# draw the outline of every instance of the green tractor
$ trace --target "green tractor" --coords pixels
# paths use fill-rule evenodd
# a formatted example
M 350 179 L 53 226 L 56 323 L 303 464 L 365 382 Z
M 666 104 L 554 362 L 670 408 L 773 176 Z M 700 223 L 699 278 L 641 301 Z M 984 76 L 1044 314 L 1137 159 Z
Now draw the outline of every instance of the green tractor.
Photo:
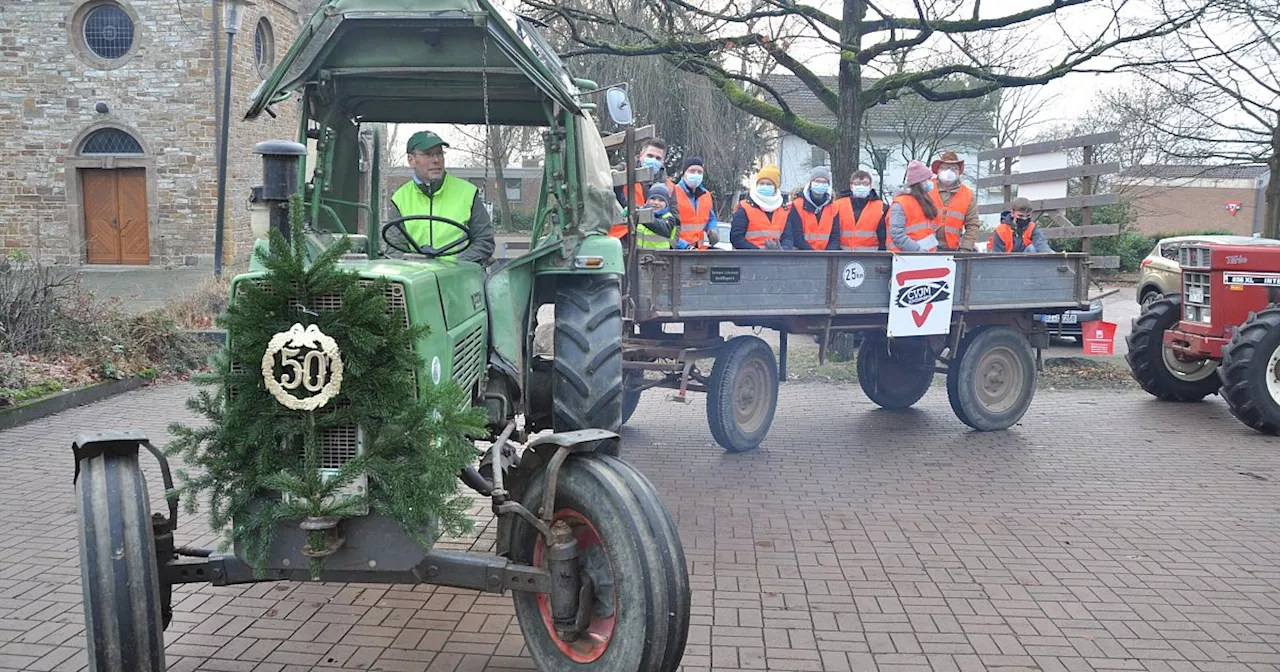
M 431 326 L 410 348 L 416 353 L 415 386 L 456 384 L 487 433 L 488 448 L 466 447 L 479 462 L 458 472 L 456 479 L 490 501 L 496 528 L 491 551 L 428 549 L 375 507 L 336 519 L 278 520 L 268 554 L 252 563 L 237 545 L 230 553 L 175 544 L 178 499 L 170 495 L 167 513 L 153 512 L 139 457 L 144 448 L 157 458 L 166 488 L 175 492 L 166 453 L 136 431 L 112 431 L 77 437 L 74 444 L 86 630 L 91 670 L 129 672 L 165 670 L 163 633 L 172 615 L 171 587 L 184 583 L 240 584 L 276 580 L 438 584 L 495 593 L 510 592 L 532 661 L 542 670 L 674 672 L 683 656 L 689 624 L 690 590 L 685 559 L 674 521 L 651 482 L 618 456 L 623 390 L 622 245 L 604 233 L 620 217 L 605 149 L 586 97 L 600 87 L 569 75 L 546 41 L 525 21 L 488 0 L 326 0 L 272 73 L 254 94 L 247 119 L 299 105 L 298 140 L 260 143 L 265 178 L 250 197 L 258 248 L 269 252 L 270 240 L 284 240 L 314 262 L 340 242 L 345 251 L 335 265 L 383 288 L 386 311 L 404 324 Z M 544 127 L 545 174 L 528 254 L 488 265 L 456 258 L 473 243 L 466 223 L 429 213 L 384 220 L 381 128 L 390 123 L 523 125 Z M 293 388 L 322 389 L 327 351 L 298 326 L 298 334 L 270 341 L 259 382 L 275 395 L 291 378 L 276 378 L 281 363 L 294 365 Z M 340 425 L 312 448 L 331 472 L 360 456 L 365 427 Z M 554 304 L 554 356 L 535 354 L 534 337 L 538 307 Z M 232 307 L 268 272 L 257 259 L 232 282 Z M 348 293 L 319 296 L 297 310 L 313 315 L 341 310 Z M 424 222 L 452 242 L 434 247 L 407 235 Z M 361 368 L 348 365 L 341 389 L 357 387 Z M 262 337 L 228 327 L 228 344 Z M 343 487 L 378 489 L 372 477 Z M 281 496 L 266 489 L 251 496 L 278 502 Z M 282 348 L 293 360 L 273 359 Z

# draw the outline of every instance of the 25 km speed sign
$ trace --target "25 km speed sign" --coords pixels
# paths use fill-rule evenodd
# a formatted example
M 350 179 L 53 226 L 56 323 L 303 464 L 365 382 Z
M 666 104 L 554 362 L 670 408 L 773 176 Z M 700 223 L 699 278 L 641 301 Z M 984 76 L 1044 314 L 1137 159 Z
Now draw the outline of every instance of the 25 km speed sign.
M 861 286 L 865 279 L 865 270 L 860 262 L 854 261 L 849 263 L 843 268 L 842 275 L 842 279 L 845 285 L 850 288 L 857 288 Z

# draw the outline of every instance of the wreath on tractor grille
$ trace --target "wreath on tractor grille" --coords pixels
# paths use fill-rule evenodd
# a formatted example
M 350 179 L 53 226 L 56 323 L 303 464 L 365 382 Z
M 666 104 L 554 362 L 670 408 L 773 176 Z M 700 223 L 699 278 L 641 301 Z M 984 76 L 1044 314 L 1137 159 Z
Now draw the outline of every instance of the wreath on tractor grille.
M 177 422 L 169 427 L 175 438 L 165 452 L 182 458 L 181 485 L 168 495 L 186 497 L 186 511 L 195 513 L 199 497 L 207 499 L 211 526 L 224 537 L 222 551 L 232 544 L 261 577 L 279 524 L 296 524 L 306 531 L 307 544 L 300 551 L 308 557 L 312 578 L 318 578 L 326 557 L 340 548 L 339 521 L 373 511 L 393 519 L 427 551 L 438 534 L 469 532 L 468 501 L 457 494 L 457 474 L 477 456 L 471 438 L 485 435 L 484 412 L 471 407 L 469 395 L 451 380 L 432 385 L 412 345 L 429 332 L 429 325 L 407 325 L 403 306 L 388 310 L 389 280 L 365 280 L 338 267 L 338 259 L 351 248 L 345 236 L 308 264 L 304 247 L 301 197 L 291 201 L 291 242 L 272 229 L 268 251 L 254 251 L 267 273 L 258 281 L 238 281 L 233 302 L 218 322 L 228 333 L 227 345 L 212 360 L 212 371 L 194 380 L 206 387 L 186 403 L 208 423 L 194 428 Z M 334 441 L 341 443 L 343 461 L 334 463 Z

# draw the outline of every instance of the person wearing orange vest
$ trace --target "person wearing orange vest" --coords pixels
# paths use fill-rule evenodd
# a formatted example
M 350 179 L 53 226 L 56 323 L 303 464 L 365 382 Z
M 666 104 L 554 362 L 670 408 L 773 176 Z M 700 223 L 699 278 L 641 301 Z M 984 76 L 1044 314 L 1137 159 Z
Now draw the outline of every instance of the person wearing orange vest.
M 933 189 L 930 195 L 940 213 L 939 223 L 941 229 L 939 237 L 940 249 L 951 251 L 961 250 L 973 252 L 981 222 L 978 215 L 978 205 L 976 196 L 972 189 L 961 182 L 960 176 L 964 171 L 964 163 L 954 151 L 947 151 L 932 163 L 931 169 L 936 176 Z
M 1009 210 L 1001 213 L 1001 222 L 996 228 L 989 242 L 989 251 L 997 253 L 1007 252 L 1050 253 L 1054 252 L 1043 232 L 1039 230 L 1033 218 L 1033 208 L 1030 200 L 1024 197 L 1019 197 L 1012 202 Z
M 747 198 L 742 199 L 732 217 L 730 239 L 734 249 L 780 249 L 780 240 L 785 230 L 789 208 L 784 206 L 782 196 L 779 190 L 780 170 L 770 163 L 759 170 Z
M 658 183 L 663 181 L 662 176 L 667 146 L 664 141 L 659 138 L 653 138 L 646 141 L 641 147 L 635 159 L 638 167 L 646 167 L 651 169 L 654 174 L 652 183 Z M 615 195 L 620 205 L 625 209 L 629 207 L 644 207 L 648 199 L 648 193 L 647 186 L 639 181 L 631 185 L 625 185 L 615 188 Z M 620 224 L 614 224 L 607 235 L 611 237 L 622 239 L 628 234 L 628 227 L 626 221 Z
M 694 156 L 685 159 L 681 179 L 668 187 L 672 190 L 672 207 L 676 212 L 681 225 L 677 249 L 704 249 L 719 242 L 718 222 L 712 195 L 703 185 L 705 174 L 703 158 Z
M 839 249 L 839 233 L 834 227 L 836 212 L 831 194 L 831 172 L 826 166 L 819 166 L 811 169 L 808 183 L 792 201 L 785 229 L 779 245 L 784 249 L 816 250 Z
M 911 160 L 907 167 L 904 188 L 893 200 L 889 212 L 889 234 L 893 251 L 914 252 L 935 252 L 939 247 L 940 212 L 930 195 L 934 185 L 933 175 L 928 166 L 918 160 Z
M 832 239 L 844 250 L 868 251 L 886 249 L 886 221 L 888 206 L 871 186 L 872 177 L 868 172 L 860 170 L 851 174 L 849 190 L 841 193 L 834 203 L 834 217 Z M 833 245 L 827 249 L 836 249 Z

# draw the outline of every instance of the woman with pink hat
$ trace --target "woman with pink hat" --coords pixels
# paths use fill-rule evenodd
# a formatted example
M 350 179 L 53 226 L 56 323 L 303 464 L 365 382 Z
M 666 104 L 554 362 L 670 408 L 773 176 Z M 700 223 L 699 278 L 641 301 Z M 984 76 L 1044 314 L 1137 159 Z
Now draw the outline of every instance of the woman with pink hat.
M 920 160 L 911 160 L 906 169 L 906 178 L 903 191 L 893 199 L 889 212 L 889 232 L 892 243 L 888 246 L 891 251 L 915 252 L 919 251 L 936 252 L 938 247 L 937 231 L 939 211 L 930 194 L 934 186 L 932 170 Z

